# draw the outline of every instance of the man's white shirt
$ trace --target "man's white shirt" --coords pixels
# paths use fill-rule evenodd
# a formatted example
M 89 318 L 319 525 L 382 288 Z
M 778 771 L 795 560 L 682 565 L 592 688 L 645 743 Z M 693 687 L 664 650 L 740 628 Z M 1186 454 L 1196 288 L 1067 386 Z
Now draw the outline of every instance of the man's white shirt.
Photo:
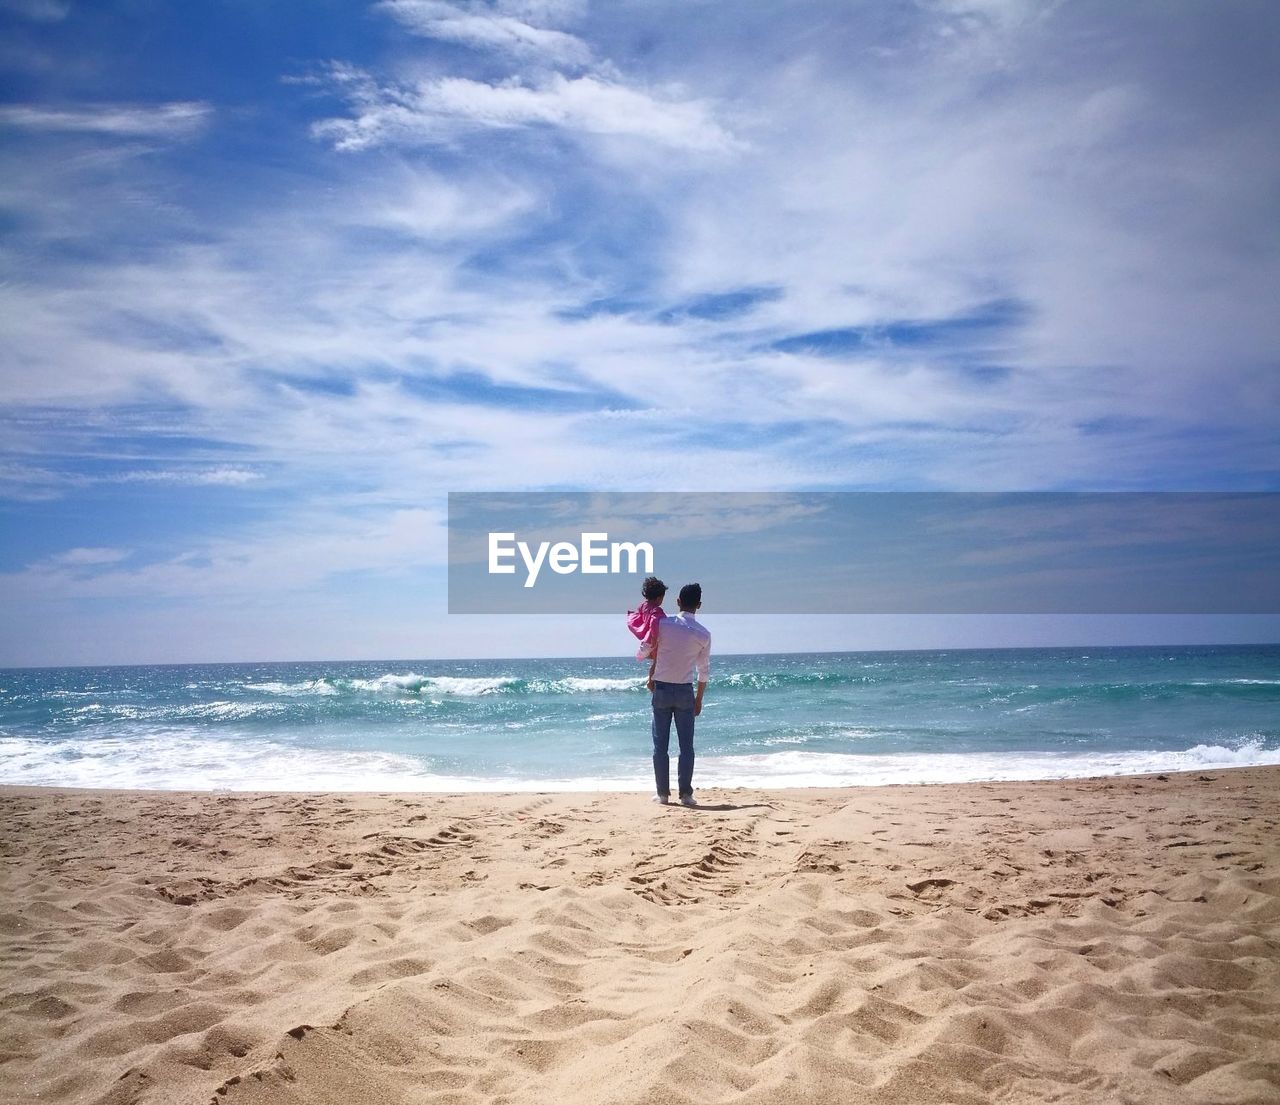
M 709 631 L 697 621 L 692 613 L 682 611 L 675 616 L 661 619 L 658 626 L 657 658 L 653 679 L 658 682 L 681 683 L 693 683 L 695 671 L 699 682 L 709 682 L 709 664 L 711 637 Z

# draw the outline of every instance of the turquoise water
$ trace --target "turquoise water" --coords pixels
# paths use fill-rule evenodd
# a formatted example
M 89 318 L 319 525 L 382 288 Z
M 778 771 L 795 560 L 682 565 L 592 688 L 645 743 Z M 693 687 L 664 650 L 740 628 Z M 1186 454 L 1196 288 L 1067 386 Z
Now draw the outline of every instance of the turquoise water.
M 517 660 L 343 662 L 0 670 L 0 780 L 7 783 L 185 789 L 473 790 L 478 789 L 648 789 L 648 706 L 639 664 L 630 659 Z M 976 650 L 717 656 L 697 734 L 697 786 L 800 786 L 1045 778 L 1280 763 L 1280 646 Z

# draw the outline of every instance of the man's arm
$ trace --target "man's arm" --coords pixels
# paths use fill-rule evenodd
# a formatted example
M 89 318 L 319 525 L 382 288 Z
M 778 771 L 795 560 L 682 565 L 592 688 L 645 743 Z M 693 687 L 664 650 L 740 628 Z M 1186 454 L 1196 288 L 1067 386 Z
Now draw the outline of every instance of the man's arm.
M 660 640 L 660 624 L 655 634 L 646 684 L 647 688 L 651 693 L 654 689 L 654 676 Z
M 709 663 L 710 643 L 709 638 L 703 643 L 695 662 L 698 681 L 697 683 L 694 716 L 700 715 L 704 692 L 709 679 Z

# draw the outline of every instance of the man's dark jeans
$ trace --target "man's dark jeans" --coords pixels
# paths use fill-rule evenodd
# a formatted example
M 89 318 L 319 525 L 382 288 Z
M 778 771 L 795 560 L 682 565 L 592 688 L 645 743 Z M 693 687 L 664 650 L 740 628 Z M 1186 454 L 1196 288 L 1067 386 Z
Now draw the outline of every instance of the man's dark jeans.
M 674 717 L 679 745 L 678 774 L 679 796 L 692 796 L 693 790 L 695 697 L 693 684 L 655 682 L 652 698 L 652 712 L 653 762 L 656 790 L 659 795 L 669 796 L 669 748 L 671 724 Z

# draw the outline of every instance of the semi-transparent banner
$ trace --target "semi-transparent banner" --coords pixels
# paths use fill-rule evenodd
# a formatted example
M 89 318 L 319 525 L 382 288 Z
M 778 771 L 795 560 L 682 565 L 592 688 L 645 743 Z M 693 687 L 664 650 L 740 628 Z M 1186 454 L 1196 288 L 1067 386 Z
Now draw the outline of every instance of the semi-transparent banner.
M 451 613 L 619 613 L 638 604 L 643 577 L 658 575 L 671 591 L 666 604 L 670 613 L 681 585 L 700 582 L 705 610 L 722 613 L 961 614 L 1219 614 L 1280 612 L 1280 493 L 954 493 L 946 492 L 714 493 L 464 493 L 449 494 L 449 609 Z

